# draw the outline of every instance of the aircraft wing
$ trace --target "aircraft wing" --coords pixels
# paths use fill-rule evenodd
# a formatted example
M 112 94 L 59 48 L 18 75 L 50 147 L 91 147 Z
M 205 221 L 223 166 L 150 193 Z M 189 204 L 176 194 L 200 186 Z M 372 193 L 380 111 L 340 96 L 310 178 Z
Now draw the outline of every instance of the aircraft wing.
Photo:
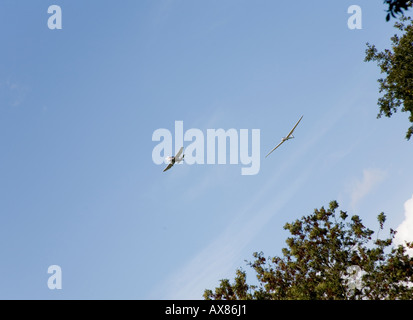
M 302 115 L 301 117 L 298 121 L 293 128 L 286 137 L 286 138 L 290 137 L 293 132 L 303 117 Z
M 282 141 L 274 148 L 265 156 L 267 157 L 269 155 L 276 149 L 284 142 L 284 140 Z
M 178 152 L 175 157 L 176 159 L 179 158 L 183 151 L 183 147 L 182 146 Z
M 173 165 L 171 162 L 163 171 L 164 172 L 170 169 Z

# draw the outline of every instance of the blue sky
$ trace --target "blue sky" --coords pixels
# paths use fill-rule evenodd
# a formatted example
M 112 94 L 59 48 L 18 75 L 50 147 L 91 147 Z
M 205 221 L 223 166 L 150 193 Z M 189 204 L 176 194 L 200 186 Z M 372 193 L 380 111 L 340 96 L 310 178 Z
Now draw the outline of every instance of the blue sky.
M 383 1 L 298 1 L 293 4 L 272 0 L 213 0 L 191 1 L 187 0 L 95 1 L 20 1 L 3 0 L 0 4 L 0 175 L 0 299 L 201 299 L 205 288 L 214 288 L 222 278 L 233 278 L 236 267 L 247 269 L 244 259 L 251 259 L 253 251 L 264 251 L 266 256 L 279 255 L 287 237 L 283 225 L 335 200 L 351 214 L 359 214 L 370 228 L 377 229 L 376 216 L 383 211 L 388 215 L 388 227 L 394 228 L 410 220 L 405 204 L 413 197 L 412 142 L 404 139 L 409 124 L 406 114 L 398 113 L 391 118 L 376 119 L 379 69 L 375 64 L 364 62 L 365 42 L 374 43 L 380 50 L 390 46 L 390 38 L 395 32 L 392 22 L 386 23 Z M 157 142 L 152 141 L 152 133 L 161 127 L 174 131 L 175 121 L 183 121 L 184 129 L 260 129 L 261 165 L 258 175 L 244 176 L 240 174 L 242 165 L 178 165 L 163 174 L 164 165 L 154 165 L 151 155 Z M 48 7 L 53 4 L 61 6 L 63 27 L 60 31 L 47 29 Z M 349 30 L 347 8 L 355 3 L 362 8 L 362 30 Z M 49 290 L 47 268 L 56 264 L 62 268 L 62 290 Z M 284 144 L 268 158 L 263 158 L 290 129 L 302 114 L 303 119 L 295 132 L 295 139 Z

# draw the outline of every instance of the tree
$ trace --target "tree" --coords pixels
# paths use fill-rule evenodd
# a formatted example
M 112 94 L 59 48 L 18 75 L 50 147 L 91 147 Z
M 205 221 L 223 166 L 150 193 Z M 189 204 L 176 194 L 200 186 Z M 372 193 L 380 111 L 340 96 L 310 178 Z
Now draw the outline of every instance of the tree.
M 391 17 L 395 18 L 397 14 L 403 14 L 403 10 L 408 10 L 408 9 L 411 5 L 411 0 L 384 0 L 384 4 L 385 2 L 388 6 L 388 10 L 387 11 L 388 13 L 386 17 L 386 21 L 389 21 Z
M 387 77 L 378 79 L 380 86 L 379 92 L 384 92 L 383 96 L 379 98 L 378 103 L 380 111 L 377 117 L 379 118 L 383 115 L 390 117 L 399 109 L 403 112 L 410 112 L 409 121 L 413 124 L 413 22 L 411 18 L 402 15 L 398 22 L 393 25 L 399 30 L 405 33 L 400 36 L 395 35 L 391 38 L 392 44 L 392 50 L 386 49 L 382 52 L 378 52 L 374 45 L 367 44 L 365 61 L 376 61 L 378 66 L 380 67 L 381 73 L 385 73 Z M 413 125 L 408 128 L 405 139 L 409 140 L 413 134 Z
M 412 248 L 413 243 L 408 243 L 404 246 L 392 247 L 393 239 L 396 232 L 391 229 L 389 238 L 382 240 L 377 236 L 373 239 L 374 232 L 364 226 L 359 216 L 355 215 L 348 219 L 347 213 L 342 211 L 336 213 L 339 206 L 336 201 L 331 201 L 328 208 L 315 209 L 313 213 L 294 222 L 285 224 L 284 228 L 292 235 L 285 240 L 288 247 L 282 249 L 282 257 L 265 258 L 262 252 L 252 254 L 255 260 L 247 263 L 256 273 L 258 285 L 248 285 L 246 271 L 238 269 L 233 283 L 226 279 L 220 281 L 220 286 L 213 290 L 205 290 L 203 299 L 228 300 L 252 300 L 317 299 L 321 300 L 328 299 L 413 299 L 413 259 L 406 254 L 406 247 Z M 379 227 L 378 233 L 382 229 L 386 218 L 382 212 L 378 217 Z

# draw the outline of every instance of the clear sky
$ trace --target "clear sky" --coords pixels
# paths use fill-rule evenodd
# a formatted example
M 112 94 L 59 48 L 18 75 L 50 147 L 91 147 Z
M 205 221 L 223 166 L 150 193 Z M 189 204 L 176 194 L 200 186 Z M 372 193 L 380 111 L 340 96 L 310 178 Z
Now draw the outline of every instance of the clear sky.
M 349 214 L 358 214 L 370 229 L 377 230 L 376 216 L 383 211 L 388 215 L 387 227 L 394 229 L 403 224 L 405 234 L 412 234 L 413 170 L 413 142 L 404 139 L 409 124 L 406 114 L 398 113 L 391 118 L 376 119 L 379 70 L 375 64 L 363 62 L 367 41 L 381 49 L 390 47 L 390 38 L 395 32 L 392 22 L 386 22 L 383 1 L 360 0 L 352 1 L 198 0 L 49 1 L 1 0 L 0 5 L 0 299 L 201 299 L 205 288 L 213 289 L 222 278 L 233 278 L 237 267 L 248 269 L 244 260 L 252 259 L 253 251 L 264 251 L 266 256 L 279 255 L 288 235 L 282 226 L 336 199 Z M 154 130 L 165 127 L 173 133 L 175 121 L 183 121 L 184 131 L 190 129 L 255 129 L 260 129 L 261 167 L 257 175 L 241 175 L 242 164 L 202 165 L 178 165 L 163 174 L 164 164 L 156 165 L 152 159 L 152 150 L 159 143 L 151 140 Z M 349 30 L 347 8 L 354 3 L 362 8 L 362 30 Z M 62 8 L 62 30 L 49 30 L 47 9 L 54 3 Z M 60 265 L 62 272 L 62 290 L 50 290 L 47 285 L 49 265 Z M 302 114 L 303 119 L 294 133 L 296 138 L 285 143 L 268 157 L 263 158 L 291 128 Z

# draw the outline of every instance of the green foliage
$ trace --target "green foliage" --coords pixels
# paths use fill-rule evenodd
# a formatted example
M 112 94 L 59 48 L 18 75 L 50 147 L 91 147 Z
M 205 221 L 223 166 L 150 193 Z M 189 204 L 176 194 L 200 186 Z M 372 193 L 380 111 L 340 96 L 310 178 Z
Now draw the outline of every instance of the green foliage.
M 403 33 L 401 36 L 395 35 L 391 38 L 392 44 L 392 50 L 386 49 L 379 53 L 376 47 L 367 43 L 365 61 L 375 61 L 380 68 L 381 72 L 386 74 L 386 77 L 378 80 L 380 87 L 379 92 L 385 92 L 383 96 L 379 98 L 378 103 L 380 110 L 378 117 L 379 118 L 383 115 L 390 117 L 399 109 L 403 112 L 410 112 L 409 121 L 413 124 L 413 22 L 410 17 L 402 16 L 394 26 Z M 410 139 L 413 134 L 413 125 L 408 128 L 406 135 L 406 139 Z
M 233 284 L 227 279 L 221 280 L 220 286 L 213 290 L 205 290 L 204 299 L 227 300 L 254 299 L 258 300 L 269 299 L 274 300 L 295 299 L 318 300 L 331 299 L 345 300 L 352 299 L 413 299 L 413 259 L 407 255 L 404 246 L 392 247 L 395 231 L 391 229 L 389 237 L 383 240 L 378 238 L 372 239 L 374 232 L 363 225 L 362 220 L 356 214 L 347 221 L 348 216 L 346 212 L 341 211 L 337 214 L 338 205 L 337 201 L 332 201 L 328 208 L 315 209 L 313 213 L 291 223 L 286 223 L 284 227 L 292 235 L 286 239 L 287 248 L 282 249 L 282 257 L 273 257 L 265 258 L 262 252 L 253 254 L 254 260 L 247 263 L 255 271 L 259 285 L 255 286 L 246 284 L 246 271 L 237 270 Z M 382 231 L 386 218 L 384 213 L 379 213 L 378 220 Z M 408 243 L 407 247 L 413 247 L 413 243 Z

